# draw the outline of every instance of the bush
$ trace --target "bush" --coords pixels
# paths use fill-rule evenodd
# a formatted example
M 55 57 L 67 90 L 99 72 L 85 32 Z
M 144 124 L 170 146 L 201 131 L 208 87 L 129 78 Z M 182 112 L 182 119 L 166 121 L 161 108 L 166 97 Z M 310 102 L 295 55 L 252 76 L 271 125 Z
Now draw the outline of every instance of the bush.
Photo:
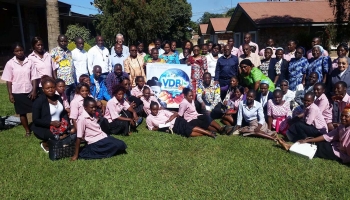
M 73 41 L 69 43 L 67 47 L 70 51 L 74 50 L 76 48 L 75 41 L 74 43 Z M 92 47 L 87 43 L 85 42 L 84 45 L 84 49 L 86 52 Z
M 81 26 L 78 24 L 74 25 L 69 25 L 65 34 L 70 41 L 74 41 L 75 38 L 79 36 L 83 38 L 86 42 L 87 41 L 89 40 L 91 36 L 90 34 L 90 30 L 84 27 L 85 26 Z

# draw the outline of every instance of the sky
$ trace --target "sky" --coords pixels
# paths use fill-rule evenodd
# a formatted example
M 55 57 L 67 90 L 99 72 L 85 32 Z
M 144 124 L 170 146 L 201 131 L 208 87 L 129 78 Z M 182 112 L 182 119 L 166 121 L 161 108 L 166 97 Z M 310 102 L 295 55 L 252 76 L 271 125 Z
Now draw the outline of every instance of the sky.
M 268 1 L 266 0 L 239 0 L 241 1 L 233 0 L 187 0 L 192 6 L 192 14 L 193 12 L 192 21 L 196 22 L 203 14 L 204 12 L 217 13 L 223 13 L 229 9 L 229 8 L 234 7 L 236 6 L 238 2 L 247 2 Z M 71 4 L 71 11 L 74 12 L 87 15 L 92 14 L 96 14 L 99 12 L 98 11 L 95 7 L 90 4 L 93 0 L 58 0 L 65 3 Z

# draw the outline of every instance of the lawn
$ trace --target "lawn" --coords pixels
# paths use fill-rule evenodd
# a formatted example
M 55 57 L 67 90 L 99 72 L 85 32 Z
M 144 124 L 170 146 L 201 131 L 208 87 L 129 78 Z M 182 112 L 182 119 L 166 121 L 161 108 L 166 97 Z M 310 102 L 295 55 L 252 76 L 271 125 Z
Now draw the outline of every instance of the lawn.
M 52 162 L 39 146 L 39 141 L 33 136 L 25 139 L 22 127 L 17 127 L 0 133 L 0 142 L 2 148 L 0 152 L 0 199 L 349 199 L 350 195 L 349 185 L 350 181 L 350 167 L 336 162 L 319 159 L 310 160 L 285 152 L 271 141 L 257 138 L 245 138 L 237 136 L 218 136 L 215 140 L 207 137 L 191 138 L 183 138 L 176 135 L 147 131 L 143 122 L 138 132 L 128 137 L 116 136 L 125 141 L 128 146 L 127 154 L 101 160 L 80 160 L 72 162 L 67 159 Z M 0 85 L 2 107 L 0 115 L 13 113 L 14 109 L 8 100 L 5 85 Z

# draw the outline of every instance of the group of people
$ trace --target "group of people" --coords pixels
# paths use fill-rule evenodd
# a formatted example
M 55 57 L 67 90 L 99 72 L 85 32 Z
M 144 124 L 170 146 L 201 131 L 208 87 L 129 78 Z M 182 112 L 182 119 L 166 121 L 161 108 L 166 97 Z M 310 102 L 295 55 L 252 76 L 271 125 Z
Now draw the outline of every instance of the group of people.
M 187 137 L 206 136 L 215 138 L 216 134 L 254 136 L 276 141 L 288 150 L 290 146 L 285 140 L 293 142 L 317 142 L 318 149 L 316 156 L 322 158 L 350 162 L 350 107 L 348 107 L 350 89 L 348 47 L 344 42 L 337 47 L 338 58 L 332 61 L 321 45 L 321 38 L 314 38 L 312 42 L 313 48 L 307 52 L 293 40 L 288 41 L 288 53 L 282 47 L 276 47 L 272 38 L 267 41 L 267 46 L 259 51 L 259 46 L 251 40 L 250 34 L 244 35 L 244 43 L 238 48 L 234 47 L 234 39 L 229 39 L 227 45 L 209 43 L 201 46 L 194 45 L 189 41 L 184 41 L 181 54 L 176 49 L 176 41 L 162 41 L 158 39 L 148 45 L 148 54 L 144 52 L 145 44 L 139 41 L 136 45 L 125 46 L 123 35 L 117 33 L 115 46 L 110 51 L 104 45 L 103 36 L 96 36 L 96 44 L 87 52 L 83 49 L 84 41 L 80 36 L 75 39 L 76 48 L 72 51 L 67 49 L 68 40 L 65 35 L 58 35 L 58 46 L 49 52 L 45 52 L 43 41 L 40 37 L 34 37 L 32 41 L 33 52 L 26 57 L 22 45 L 16 42 L 13 47 L 14 57 L 7 62 L 2 77 L 7 83 L 9 98 L 19 115 L 27 136 L 31 136 L 31 130 L 42 141 L 41 148 L 48 153 L 48 139 L 63 139 L 70 133 L 77 133 L 76 151 L 72 159 L 90 159 L 110 157 L 124 151 L 127 147 L 124 142 L 109 135 L 112 134 L 130 135 L 142 122 L 145 117 L 148 130 L 173 133 Z M 168 109 L 159 101 L 151 87 L 146 84 L 147 63 L 185 64 L 191 67 L 191 82 L 188 88 L 183 89 L 183 99 L 177 112 Z M 27 117 L 29 112 L 33 112 L 33 125 L 29 127 Z M 81 142 L 87 143 L 84 148 L 80 149 Z M 278 134 L 285 135 L 283 140 Z M 221 120 L 221 126 L 216 120 Z

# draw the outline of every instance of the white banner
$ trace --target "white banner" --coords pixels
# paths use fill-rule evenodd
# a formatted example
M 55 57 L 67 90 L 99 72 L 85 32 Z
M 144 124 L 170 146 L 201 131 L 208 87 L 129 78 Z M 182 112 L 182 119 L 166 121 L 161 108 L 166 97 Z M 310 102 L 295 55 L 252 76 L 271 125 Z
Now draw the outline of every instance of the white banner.
M 154 92 L 162 106 L 168 108 L 178 108 L 183 98 L 182 92 L 183 88 L 190 88 L 191 80 L 190 82 L 191 72 L 191 67 L 184 64 L 174 64 L 152 63 L 147 63 L 146 71 L 147 77 L 146 85 L 149 85 Z

